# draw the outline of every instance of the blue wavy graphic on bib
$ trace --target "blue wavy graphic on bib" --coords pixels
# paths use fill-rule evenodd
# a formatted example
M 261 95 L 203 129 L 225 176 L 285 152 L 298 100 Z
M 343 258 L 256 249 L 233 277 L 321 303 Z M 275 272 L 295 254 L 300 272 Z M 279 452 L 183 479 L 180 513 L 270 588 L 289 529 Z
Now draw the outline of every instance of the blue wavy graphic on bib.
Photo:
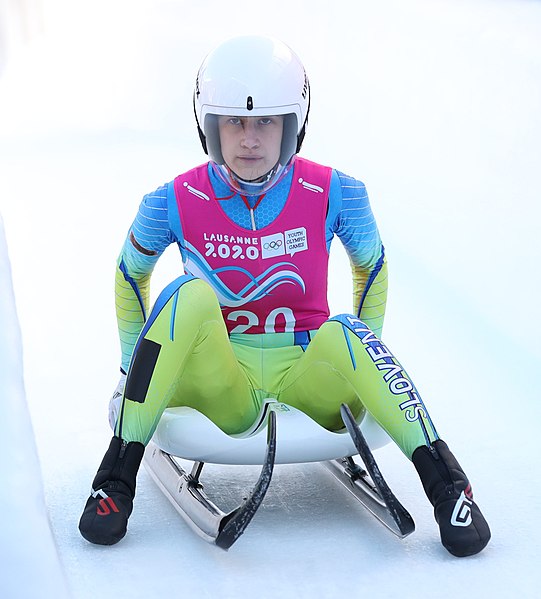
M 276 263 L 256 277 L 244 268 L 233 266 L 228 266 L 212 269 L 208 262 L 192 244 L 186 241 L 187 259 L 185 265 L 186 272 L 209 283 L 214 290 L 222 306 L 235 307 L 242 306 L 250 302 L 256 301 L 269 294 L 280 285 L 286 284 L 299 285 L 305 293 L 305 283 L 301 276 L 290 268 L 298 269 L 294 264 L 287 262 Z M 242 274 L 249 281 L 240 291 L 234 292 L 219 278 L 220 272 L 235 271 Z

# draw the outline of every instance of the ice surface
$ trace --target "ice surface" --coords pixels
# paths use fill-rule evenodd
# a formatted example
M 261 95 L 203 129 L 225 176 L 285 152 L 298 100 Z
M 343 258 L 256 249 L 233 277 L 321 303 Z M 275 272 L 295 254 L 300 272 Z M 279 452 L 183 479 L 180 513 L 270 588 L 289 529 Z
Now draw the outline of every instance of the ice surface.
M 19 382 L 16 411 L 4 419 L 5 458 L 18 456 L 26 464 L 17 472 L 2 460 L 2 507 L 0 511 L 1 551 L 20 557 L 19 567 L 38 580 L 40 563 L 54 564 L 40 594 L 0 590 L 1 597 L 55 597 L 46 585 L 61 587 L 46 519 L 39 511 L 41 475 L 52 532 L 73 597 L 84 599 L 106 594 L 137 598 L 168 596 L 228 597 L 439 597 L 536 597 L 539 591 L 540 501 L 538 429 L 540 418 L 537 383 L 541 357 L 539 205 L 538 171 L 541 160 L 541 3 L 527 0 L 430 0 L 332 3 L 314 0 L 265 4 L 240 2 L 96 1 L 43 0 L 40 4 L 43 35 L 13 46 L 0 68 L 0 210 L 4 219 L 23 343 L 26 393 L 41 466 L 40 475 Z M 401 542 L 385 531 L 319 465 L 279 466 L 264 504 L 242 539 L 227 554 L 195 537 L 142 470 L 128 536 L 117 547 L 91 547 L 75 529 L 95 471 L 108 443 L 107 403 L 116 382 L 119 353 L 112 295 L 114 262 L 141 195 L 204 160 L 192 121 L 191 88 L 200 58 L 222 38 L 245 32 L 271 33 L 290 43 L 304 60 L 311 79 L 313 97 L 309 129 L 302 154 L 365 180 L 389 257 L 391 284 L 384 338 L 413 377 L 443 438 L 447 440 L 472 480 L 475 494 L 493 529 L 493 540 L 481 555 L 458 561 L 441 548 L 430 508 L 413 469 L 394 446 L 378 451 L 378 461 L 394 490 L 416 519 L 417 532 Z M 258 476 L 252 468 L 214 467 L 208 471 L 208 489 L 232 504 Z M 334 313 L 350 310 L 349 264 L 337 245 L 332 254 L 331 303 Z M 153 295 L 180 271 L 176 250 L 170 249 L 159 264 L 153 282 Z M 34 501 L 28 513 L 17 489 L 24 471 Z M 2 559 L 0 581 L 13 580 L 15 567 Z M 29 512 L 36 530 L 30 546 L 27 531 Z M 3 266 L 1 285 L 3 302 L 9 282 Z M 2 320 L 3 349 L 12 326 Z M 12 540 L 12 527 L 20 525 L 20 542 Z M 6 412 L 6 385 L 2 383 L 2 409 Z M 34 565 L 28 565 L 28 547 L 35 551 Z
M 0 319 L 2 334 L 0 338 L 0 406 L 4 420 L 3 450 L 0 455 L 0 477 L 1 482 L 0 505 L 0 522 L 1 530 L 0 553 L 2 597 L 27 597 L 54 596 L 60 599 L 68 596 L 65 576 L 60 564 L 49 525 L 33 431 L 24 393 L 20 331 L 14 301 L 9 260 L 2 220 L 0 216 L 0 280 L 2 292 L 0 299 Z

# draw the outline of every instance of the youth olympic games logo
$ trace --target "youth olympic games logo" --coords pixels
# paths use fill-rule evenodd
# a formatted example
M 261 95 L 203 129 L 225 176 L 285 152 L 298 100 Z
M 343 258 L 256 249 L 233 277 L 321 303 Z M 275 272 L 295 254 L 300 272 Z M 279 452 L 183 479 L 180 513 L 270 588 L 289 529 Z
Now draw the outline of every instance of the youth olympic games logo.
M 306 229 L 300 226 L 299 228 L 277 233 L 270 235 L 261 237 L 262 259 L 270 258 L 287 254 L 292 256 L 299 251 L 304 251 L 308 249 Z

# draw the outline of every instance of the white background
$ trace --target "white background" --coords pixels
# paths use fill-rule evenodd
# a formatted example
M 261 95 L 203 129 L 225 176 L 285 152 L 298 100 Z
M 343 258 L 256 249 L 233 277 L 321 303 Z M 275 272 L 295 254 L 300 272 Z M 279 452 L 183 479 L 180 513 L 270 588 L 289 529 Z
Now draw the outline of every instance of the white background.
M 0 1 L 0 209 L 6 231 L 23 342 L 26 391 L 43 476 L 45 497 L 59 556 L 74 598 L 113 594 L 136 598 L 196 594 L 202 597 L 335 597 L 340 596 L 535 597 L 541 581 L 538 569 L 540 506 L 537 381 L 541 358 L 539 204 L 538 172 L 541 159 L 541 3 L 531 0 L 437 0 L 336 2 L 275 0 L 272 5 L 234 0 L 227 2 L 30 0 L 18 3 Z M 302 154 L 365 181 L 389 257 L 391 284 L 384 339 L 412 375 L 438 427 L 471 478 L 477 498 L 493 529 L 493 542 L 478 556 L 457 561 L 440 546 L 431 510 L 413 468 L 392 445 L 376 454 L 385 475 L 417 522 L 417 533 L 400 542 L 380 527 L 317 465 L 279 466 L 264 505 L 243 538 L 227 554 L 194 536 L 142 471 L 128 537 L 113 548 L 92 547 L 79 536 L 76 527 L 93 475 L 108 444 L 107 403 L 116 384 L 119 352 L 113 306 L 114 262 L 142 195 L 205 159 L 198 142 L 190 102 L 197 66 L 213 45 L 232 35 L 251 32 L 273 34 L 290 44 L 303 59 L 311 80 L 312 104 L 308 131 Z M 207 486 L 232 502 L 258 475 L 253 469 L 210 468 Z M 329 292 L 333 313 L 350 310 L 349 264 L 336 246 Z M 177 251 L 172 247 L 158 265 L 152 295 L 180 272 Z M 0 572 L 3 580 L 25 579 L 13 569 Z M 20 434 L 20 451 L 34 444 Z M 29 466 L 29 485 L 36 483 L 36 468 Z M 2 523 L 25 514 L 0 514 Z M 21 534 L 21 547 L 33 542 Z M 1 493 L 10 494 L 9 478 Z

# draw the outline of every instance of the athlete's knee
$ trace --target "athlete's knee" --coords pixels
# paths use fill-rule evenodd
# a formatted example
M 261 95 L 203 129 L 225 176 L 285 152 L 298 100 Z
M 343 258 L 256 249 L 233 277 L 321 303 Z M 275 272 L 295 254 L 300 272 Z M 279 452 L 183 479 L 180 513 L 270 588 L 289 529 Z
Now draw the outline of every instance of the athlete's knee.
M 184 275 L 179 277 L 167 285 L 160 293 L 154 305 L 153 305 L 151 313 L 148 320 L 153 322 L 157 317 L 171 302 L 175 302 L 178 298 L 179 293 L 181 289 L 196 280 L 192 275 Z
M 213 288 L 205 281 L 202 279 L 193 277 L 179 287 L 179 297 L 184 303 L 188 303 L 198 307 L 199 310 L 214 309 L 219 308 L 219 300 Z
M 179 316 L 206 320 L 217 315 L 221 315 L 219 301 L 214 291 L 209 284 L 201 279 L 188 275 L 183 275 L 172 282 L 161 292 L 153 308 L 151 316 L 151 321 L 167 306 L 171 307 L 172 314 L 174 319 Z
M 191 299 L 193 297 L 202 298 L 208 297 L 217 301 L 217 298 L 212 288 L 203 280 L 191 275 L 182 275 L 170 283 L 161 291 L 155 304 L 156 309 L 181 295 Z
M 358 346 L 359 340 L 363 342 L 368 339 L 377 341 L 377 337 L 365 323 L 356 317 L 350 314 L 340 314 L 329 319 L 320 327 L 311 345 L 311 351 L 321 357 L 324 357 L 334 364 L 342 354 L 353 356 L 354 348 Z
M 326 324 L 336 322 L 347 328 L 358 335 L 359 333 L 363 333 L 371 332 L 370 327 L 363 321 L 354 315 L 345 313 L 333 316 L 326 321 L 323 326 Z

